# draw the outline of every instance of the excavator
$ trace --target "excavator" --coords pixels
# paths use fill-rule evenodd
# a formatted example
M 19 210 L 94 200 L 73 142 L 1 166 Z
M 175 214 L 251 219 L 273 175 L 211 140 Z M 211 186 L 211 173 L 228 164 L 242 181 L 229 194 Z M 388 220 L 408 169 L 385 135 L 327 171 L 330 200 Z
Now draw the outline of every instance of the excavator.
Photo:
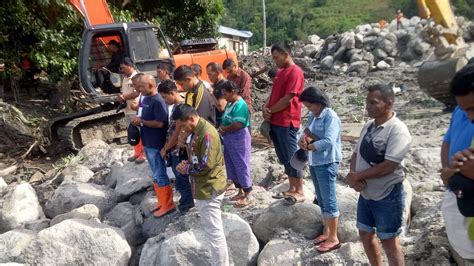
M 127 126 L 124 121 L 122 112 L 117 112 L 114 104 L 117 100 L 118 93 L 104 93 L 103 83 L 99 82 L 96 74 L 98 66 L 109 74 L 107 84 L 118 92 L 121 85 L 122 78 L 120 73 L 116 73 L 104 67 L 112 59 L 109 52 L 111 43 L 119 44 L 121 51 L 132 60 L 139 72 L 156 76 L 156 68 L 159 62 L 171 65 L 174 68 L 181 65 L 200 64 L 203 70 L 203 78 L 207 78 L 206 67 L 209 62 L 222 62 L 229 57 L 237 63 L 236 51 L 223 49 L 216 49 L 217 44 L 215 40 L 211 38 L 196 40 L 187 40 L 180 43 L 179 53 L 173 53 L 165 36 L 158 26 L 142 22 L 125 23 L 125 22 L 115 23 L 107 4 L 106 0 L 67 0 L 81 16 L 84 23 L 84 30 L 78 58 L 79 71 L 78 75 L 80 88 L 85 95 L 87 101 L 99 106 L 90 109 L 54 119 L 49 123 L 49 135 L 52 140 L 58 141 L 72 150 L 78 150 L 92 140 L 97 138 L 109 142 L 125 137 Z
M 417 0 L 417 4 L 419 12 L 421 18 L 428 19 L 429 23 L 424 32 L 427 41 L 431 43 L 434 47 L 434 52 L 420 67 L 418 73 L 418 82 L 421 89 L 437 100 L 445 104 L 447 109 L 452 109 L 456 104 L 454 97 L 450 93 L 450 84 L 456 72 L 468 64 L 469 59 L 473 57 L 472 50 L 462 37 L 462 31 L 457 22 L 450 4 L 449 0 Z

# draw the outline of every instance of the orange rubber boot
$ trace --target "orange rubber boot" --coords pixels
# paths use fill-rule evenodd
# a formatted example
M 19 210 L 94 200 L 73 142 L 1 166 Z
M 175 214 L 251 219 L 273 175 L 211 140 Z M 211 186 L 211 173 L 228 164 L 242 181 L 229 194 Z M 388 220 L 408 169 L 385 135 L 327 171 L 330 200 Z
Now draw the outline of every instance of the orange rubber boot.
M 161 208 L 157 211 L 154 212 L 154 216 L 159 218 L 165 216 L 165 215 L 175 211 L 175 205 L 173 201 L 173 196 L 172 187 L 170 185 L 162 187 L 158 187 L 159 192 L 158 194 L 159 200 L 161 204 Z
M 159 192 L 159 188 L 157 183 L 155 182 L 153 182 L 153 186 L 154 190 L 157 200 L 155 207 L 150 211 L 154 212 L 160 209 L 162 206 L 159 200 L 159 195 L 158 197 Z
M 136 158 L 135 163 L 140 164 L 144 162 L 145 162 L 145 155 L 144 148 L 142 144 L 142 143 L 141 139 L 140 142 L 135 146 L 134 147 L 134 156 L 136 156 L 137 160 Z

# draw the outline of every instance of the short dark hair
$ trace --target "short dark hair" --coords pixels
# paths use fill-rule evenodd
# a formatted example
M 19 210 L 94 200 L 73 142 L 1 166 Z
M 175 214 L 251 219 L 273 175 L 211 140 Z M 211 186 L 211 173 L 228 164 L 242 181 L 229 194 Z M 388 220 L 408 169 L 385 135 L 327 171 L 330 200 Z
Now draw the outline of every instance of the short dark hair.
M 176 85 L 174 81 L 170 80 L 164 80 L 166 81 L 162 81 L 158 86 L 158 92 L 161 93 L 168 94 L 172 92 L 177 92 L 178 90 Z
M 121 62 L 120 64 L 127 65 L 125 66 L 133 67 L 135 68 L 134 64 L 130 58 L 128 57 L 124 57 Z
M 113 45 L 120 49 L 121 47 L 120 43 L 115 40 L 110 40 L 107 45 Z
M 273 45 L 272 44 L 271 50 L 272 54 L 275 50 L 276 51 L 283 54 L 286 53 L 291 56 L 291 47 L 286 43 L 278 43 Z
M 219 87 L 223 90 L 227 92 L 235 92 L 239 94 L 241 91 L 240 87 L 235 84 L 235 82 L 231 81 L 226 81 Z
M 457 96 L 465 96 L 469 94 L 470 93 L 474 92 L 474 64 L 468 64 L 455 74 L 450 86 L 450 91 L 452 95 Z
M 161 61 L 160 60 L 157 64 L 157 69 L 159 69 L 167 71 L 170 76 L 173 72 L 173 66 L 169 63 Z
M 177 105 L 171 116 L 172 120 L 178 120 L 185 121 L 189 119 L 190 117 L 195 116 L 199 116 L 197 112 L 194 108 L 187 104 L 179 104 L 181 105 Z
M 185 65 L 181 65 L 174 71 L 173 75 L 175 80 L 179 81 L 183 81 L 184 80 L 188 77 L 194 77 L 195 75 L 193 70 L 189 66 Z
M 219 63 L 213 62 L 211 62 L 207 64 L 206 69 L 209 68 L 210 68 L 214 71 L 219 72 L 217 73 L 222 73 L 223 71 L 223 69 Z
M 368 87 L 367 89 L 369 92 L 378 91 L 381 93 L 382 99 L 385 103 L 391 102 L 393 103 L 395 99 L 395 95 L 393 90 L 391 86 L 390 85 L 382 84 L 376 84 Z
M 232 59 L 228 58 L 224 60 L 222 66 L 223 69 L 225 69 L 232 66 L 236 65 L 234 61 Z
M 299 98 L 300 102 L 306 102 L 314 104 L 320 104 L 325 107 L 329 107 L 330 103 L 329 99 L 326 94 L 317 88 L 313 86 L 309 86 L 311 87 L 306 88 L 301 94 Z
M 191 68 L 194 72 L 195 73 L 200 76 L 202 75 L 202 67 L 198 64 L 191 64 L 190 66 Z
M 141 77 L 144 76 L 144 73 L 138 73 L 132 77 L 131 80 L 133 81 L 137 80 Z

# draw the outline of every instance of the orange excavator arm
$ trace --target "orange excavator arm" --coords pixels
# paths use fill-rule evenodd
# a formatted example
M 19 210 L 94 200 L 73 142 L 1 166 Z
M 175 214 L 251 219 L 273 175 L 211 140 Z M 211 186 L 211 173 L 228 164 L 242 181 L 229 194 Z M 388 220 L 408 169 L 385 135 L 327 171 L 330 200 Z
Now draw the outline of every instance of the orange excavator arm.
M 100 24 L 107 24 L 114 23 L 114 20 L 108 7 L 106 0 L 67 0 L 79 13 L 82 17 L 86 27 L 89 27 Z

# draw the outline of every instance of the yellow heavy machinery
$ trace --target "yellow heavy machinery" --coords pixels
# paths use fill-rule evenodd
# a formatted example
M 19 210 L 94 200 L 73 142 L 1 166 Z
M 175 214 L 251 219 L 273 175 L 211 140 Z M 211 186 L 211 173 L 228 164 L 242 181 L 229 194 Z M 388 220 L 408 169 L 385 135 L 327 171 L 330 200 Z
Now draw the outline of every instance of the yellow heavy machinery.
M 452 9 L 449 0 L 417 0 L 417 4 L 421 18 L 428 19 L 429 23 L 424 32 L 426 38 L 434 47 L 434 52 L 429 59 L 422 64 L 418 73 L 418 81 L 420 88 L 437 100 L 445 104 L 447 108 L 451 108 L 455 106 L 455 100 L 450 94 L 449 85 L 456 72 L 466 65 L 471 56 L 468 51 L 470 47 L 465 42 L 462 36 L 462 32 L 456 20 Z

